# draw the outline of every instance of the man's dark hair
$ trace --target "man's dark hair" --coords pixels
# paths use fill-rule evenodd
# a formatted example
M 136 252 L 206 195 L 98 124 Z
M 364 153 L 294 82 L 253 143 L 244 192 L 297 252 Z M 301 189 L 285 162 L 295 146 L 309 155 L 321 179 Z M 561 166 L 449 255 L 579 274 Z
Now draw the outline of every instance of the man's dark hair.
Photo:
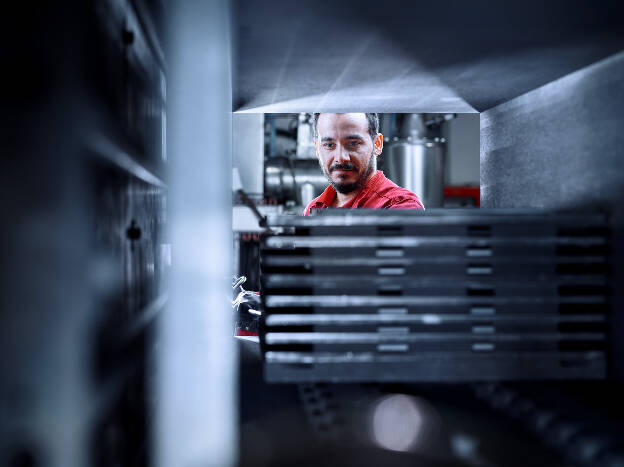
M 369 134 L 374 142 L 376 136 L 379 132 L 379 118 L 377 113 L 365 113 L 368 123 L 369 130 Z M 316 139 L 318 135 L 317 132 L 317 126 L 320 113 L 313 113 L 313 126 L 314 138 Z

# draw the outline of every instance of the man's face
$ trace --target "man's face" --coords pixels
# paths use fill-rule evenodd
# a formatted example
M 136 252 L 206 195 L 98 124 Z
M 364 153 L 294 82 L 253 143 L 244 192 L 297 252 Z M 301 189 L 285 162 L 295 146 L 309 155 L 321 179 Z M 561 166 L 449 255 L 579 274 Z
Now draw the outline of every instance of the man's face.
M 347 194 L 363 186 L 370 176 L 376 169 L 376 158 L 381 152 L 383 145 L 383 137 L 379 133 L 373 142 L 369 133 L 368 121 L 364 113 L 347 113 L 341 114 L 321 113 L 317 123 L 317 133 L 315 143 L 317 155 L 321 168 L 332 185 L 339 193 Z

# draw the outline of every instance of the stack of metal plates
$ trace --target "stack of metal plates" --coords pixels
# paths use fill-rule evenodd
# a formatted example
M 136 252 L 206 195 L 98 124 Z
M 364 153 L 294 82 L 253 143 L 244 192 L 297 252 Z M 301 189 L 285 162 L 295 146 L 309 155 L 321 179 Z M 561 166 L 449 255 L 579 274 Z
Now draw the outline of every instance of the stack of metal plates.
M 312 217 L 275 216 L 269 219 L 270 226 L 283 229 L 283 234 L 263 238 L 261 254 L 261 282 L 264 312 L 260 335 L 267 382 L 331 381 L 336 382 L 390 381 L 403 382 L 428 381 L 434 382 L 541 379 L 594 379 L 606 376 L 607 324 L 609 312 L 610 234 L 607 216 L 600 213 L 556 213 L 475 209 L 471 210 L 408 211 L 329 210 Z

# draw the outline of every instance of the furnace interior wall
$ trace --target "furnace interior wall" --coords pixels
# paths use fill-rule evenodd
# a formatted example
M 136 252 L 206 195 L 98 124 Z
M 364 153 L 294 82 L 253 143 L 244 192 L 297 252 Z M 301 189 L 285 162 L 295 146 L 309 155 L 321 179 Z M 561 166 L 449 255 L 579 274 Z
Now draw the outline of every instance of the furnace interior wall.
M 617 287 L 624 279 L 624 250 L 621 246 L 624 233 L 624 135 L 621 130 L 624 126 L 624 51 L 481 113 L 481 141 L 480 158 L 481 206 L 485 208 L 535 208 L 558 209 L 607 208 L 612 214 L 614 233 L 614 296 L 613 310 L 622 309 L 624 297 Z M 620 380 L 624 379 L 624 341 L 620 338 L 624 333 L 624 313 L 613 312 L 613 374 Z

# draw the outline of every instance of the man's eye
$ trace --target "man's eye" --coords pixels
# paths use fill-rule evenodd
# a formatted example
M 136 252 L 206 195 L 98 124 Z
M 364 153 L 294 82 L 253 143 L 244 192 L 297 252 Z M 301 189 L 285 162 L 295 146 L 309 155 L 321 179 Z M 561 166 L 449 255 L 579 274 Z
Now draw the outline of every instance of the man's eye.
M 334 145 L 335 147 L 334 143 L 324 143 L 323 146 L 327 149 L 333 149 Z
M 352 147 L 356 147 L 361 143 L 358 141 L 351 141 L 347 143 L 347 146 Z

